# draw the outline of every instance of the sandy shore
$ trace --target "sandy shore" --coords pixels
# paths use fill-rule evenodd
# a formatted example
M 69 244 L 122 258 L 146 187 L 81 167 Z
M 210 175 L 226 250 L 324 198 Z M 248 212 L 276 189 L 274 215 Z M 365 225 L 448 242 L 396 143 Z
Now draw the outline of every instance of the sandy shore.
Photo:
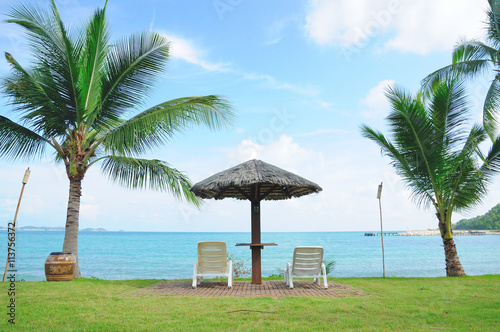
M 500 235 L 500 231 L 480 230 L 454 230 L 453 235 L 459 236 L 482 235 Z M 397 236 L 439 236 L 440 234 L 439 230 L 435 229 L 437 230 L 415 230 L 398 233 Z

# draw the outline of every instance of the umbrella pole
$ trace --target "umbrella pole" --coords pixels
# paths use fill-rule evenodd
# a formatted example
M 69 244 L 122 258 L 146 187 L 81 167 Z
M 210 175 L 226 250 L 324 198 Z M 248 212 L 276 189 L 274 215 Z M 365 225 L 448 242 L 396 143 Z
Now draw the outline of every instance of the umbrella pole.
M 251 201 L 251 230 L 252 244 L 261 244 L 260 218 L 260 201 Z M 262 246 L 251 246 L 252 254 L 252 284 L 261 284 L 261 254 Z

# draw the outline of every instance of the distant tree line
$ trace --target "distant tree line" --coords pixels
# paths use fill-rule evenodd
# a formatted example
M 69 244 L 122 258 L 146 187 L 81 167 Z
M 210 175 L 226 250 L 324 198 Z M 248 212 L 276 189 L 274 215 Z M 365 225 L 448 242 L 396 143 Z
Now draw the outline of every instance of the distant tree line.
M 453 225 L 453 229 L 460 230 L 500 230 L 500 204 L 498 204 L 484 215 L 469 219 L 464 219 Z

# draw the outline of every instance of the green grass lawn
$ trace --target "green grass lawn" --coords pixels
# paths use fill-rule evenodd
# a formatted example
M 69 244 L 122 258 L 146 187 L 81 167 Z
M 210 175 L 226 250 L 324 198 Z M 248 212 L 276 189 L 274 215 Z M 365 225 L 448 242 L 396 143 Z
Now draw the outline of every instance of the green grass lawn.
M 0 331 L 18 330 L 23 331 L 205 331 L 336 331 L 340 330 L 367 331 L 437 331 L 441 330 L 464 331 L 500 331 L 500 275 L 456 278 L 333 278 L 334 281 L 364 290 L 370 296 L 342 298 L 288 297 L 280 299 L 266 298 L 237 298 L 233 297 L 211 298 L 160 296 L 135 297 L 126 295 L 137 289 L 153 284 L 159 280 L 136 280 L 110 281 L 82 279 L 70 282 L 17 282 L 15 299 L 16 307 L 15 325 L 8 323 L 8 283 L 4 283 L 1 299 L 3 311 L 0 322 Z

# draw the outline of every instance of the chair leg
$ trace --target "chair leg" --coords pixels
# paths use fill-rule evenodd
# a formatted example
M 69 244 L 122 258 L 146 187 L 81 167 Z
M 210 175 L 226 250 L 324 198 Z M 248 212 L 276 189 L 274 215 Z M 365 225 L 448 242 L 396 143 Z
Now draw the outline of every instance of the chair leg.
M 327 277 L 325 264 L 323 262 L 322 267 L 322 268 L 324 283 L 324 288 L 326 289 L 328 288 Z M 319 283 L 319 278 L 318 280 L 318 285 Z
M 229 260 L 228 263 L 228 288 L 232 288 L 233 280 L 233 275 L 232 260 Z
M 193 275 L 192 288 L 196 288 L 198 283 L 197 280 L 198 282 L 197 271 L 197 266 L 198 264 L 197 260 L 194 264 L 193 271 Z
M 287 267 L 286 271 L 287 275 L 287 286 L 288 284 L 291 290 L 293 287 L 293 280 L 291 264 L 289 263 L 287 263 Z

